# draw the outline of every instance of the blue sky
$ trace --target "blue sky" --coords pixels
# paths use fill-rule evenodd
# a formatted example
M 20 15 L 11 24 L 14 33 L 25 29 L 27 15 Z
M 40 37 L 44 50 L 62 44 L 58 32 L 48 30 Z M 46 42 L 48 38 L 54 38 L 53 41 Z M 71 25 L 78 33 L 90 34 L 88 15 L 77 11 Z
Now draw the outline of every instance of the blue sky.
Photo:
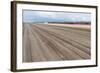
M 71 12 L 59 12 L 45 11 L 36 11 L 24 10 L 23 13 L 23 22 L 90 22 L 91 20 L 91 14 L 89 13 L 85 13 Z

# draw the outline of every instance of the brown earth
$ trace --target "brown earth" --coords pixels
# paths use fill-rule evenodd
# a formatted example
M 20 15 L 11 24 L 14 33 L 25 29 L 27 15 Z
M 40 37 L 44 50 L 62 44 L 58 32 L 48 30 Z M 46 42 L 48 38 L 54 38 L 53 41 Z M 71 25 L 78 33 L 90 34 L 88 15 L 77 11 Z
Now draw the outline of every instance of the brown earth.
M 90 48 L 91 48 L 90 45 L 90 31 L 83 31 L 69 28 L 65 28 L 57 26 L 38 24 L 23 24 L 23 62 L 33 62 L 50 61 L 56 61 L 71 60 L 75 60 L 90 59 L 91 55 Z

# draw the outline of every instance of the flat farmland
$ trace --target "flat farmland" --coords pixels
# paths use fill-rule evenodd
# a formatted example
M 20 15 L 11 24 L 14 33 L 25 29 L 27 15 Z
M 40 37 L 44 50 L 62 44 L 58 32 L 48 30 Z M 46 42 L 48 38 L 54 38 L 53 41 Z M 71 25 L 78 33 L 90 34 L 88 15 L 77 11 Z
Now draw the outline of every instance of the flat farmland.
M 90 59 L 91 57 L 91 45 L 90 47 L 91 41 L 90 41 L 91 39 L 91 33 L 90 29 L 84 29 L 84 31 L 82 27 L 82 29 L 72 28 L 65 26 L 60 26 L 45 24 L 32 24 L 24 23 L 23 26 L 23 42 L 22 40 L 23 46 L 23 62 L 35 62 L 52 61 L 56 61 L 73 60 L 77 60 Z

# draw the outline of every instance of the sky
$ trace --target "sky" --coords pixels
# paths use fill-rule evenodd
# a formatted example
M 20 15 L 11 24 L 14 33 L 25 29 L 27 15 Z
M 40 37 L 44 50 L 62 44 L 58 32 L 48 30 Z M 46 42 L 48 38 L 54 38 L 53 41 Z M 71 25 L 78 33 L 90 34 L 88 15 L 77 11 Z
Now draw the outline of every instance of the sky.
M 41 22 L 90 22 L 91 20 L 91 14 L 90 13 L 86 13 L 72 12 L 66 12 L 68 11 L 64 12 L 66 11 L 63 12 L 59 11 L 61 12 L 57 11 L 59 12 L 51 11 L 37 11 L 27 10 L 23 10 L 23 22 L 36 22 L 34 23 L 38 22 L 36 23 Z

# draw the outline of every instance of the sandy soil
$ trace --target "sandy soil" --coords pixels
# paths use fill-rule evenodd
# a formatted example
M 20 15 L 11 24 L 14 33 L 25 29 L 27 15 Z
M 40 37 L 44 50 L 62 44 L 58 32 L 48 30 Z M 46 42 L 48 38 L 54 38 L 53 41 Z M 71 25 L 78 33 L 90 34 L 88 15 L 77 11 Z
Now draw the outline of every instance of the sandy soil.
M 91 25 L 83 24 L 48 24 L 48 25 L 61 26 L 73 27 L 77 28 L 90 29 L 91 29 Z
M 91 49 L 90 44 L 90 31 L 84 31 L 78 30 L 67 28 L 63 28 L 58 26 L 44 25 L 35 24 L 33 25 L 28 24 L 24 24 L 23 29 L 23 62 L 33 62 L 50 61 L 56 61 L 71 60 L 75 60 L 90 59 L 91 56 L 90 47 Z

